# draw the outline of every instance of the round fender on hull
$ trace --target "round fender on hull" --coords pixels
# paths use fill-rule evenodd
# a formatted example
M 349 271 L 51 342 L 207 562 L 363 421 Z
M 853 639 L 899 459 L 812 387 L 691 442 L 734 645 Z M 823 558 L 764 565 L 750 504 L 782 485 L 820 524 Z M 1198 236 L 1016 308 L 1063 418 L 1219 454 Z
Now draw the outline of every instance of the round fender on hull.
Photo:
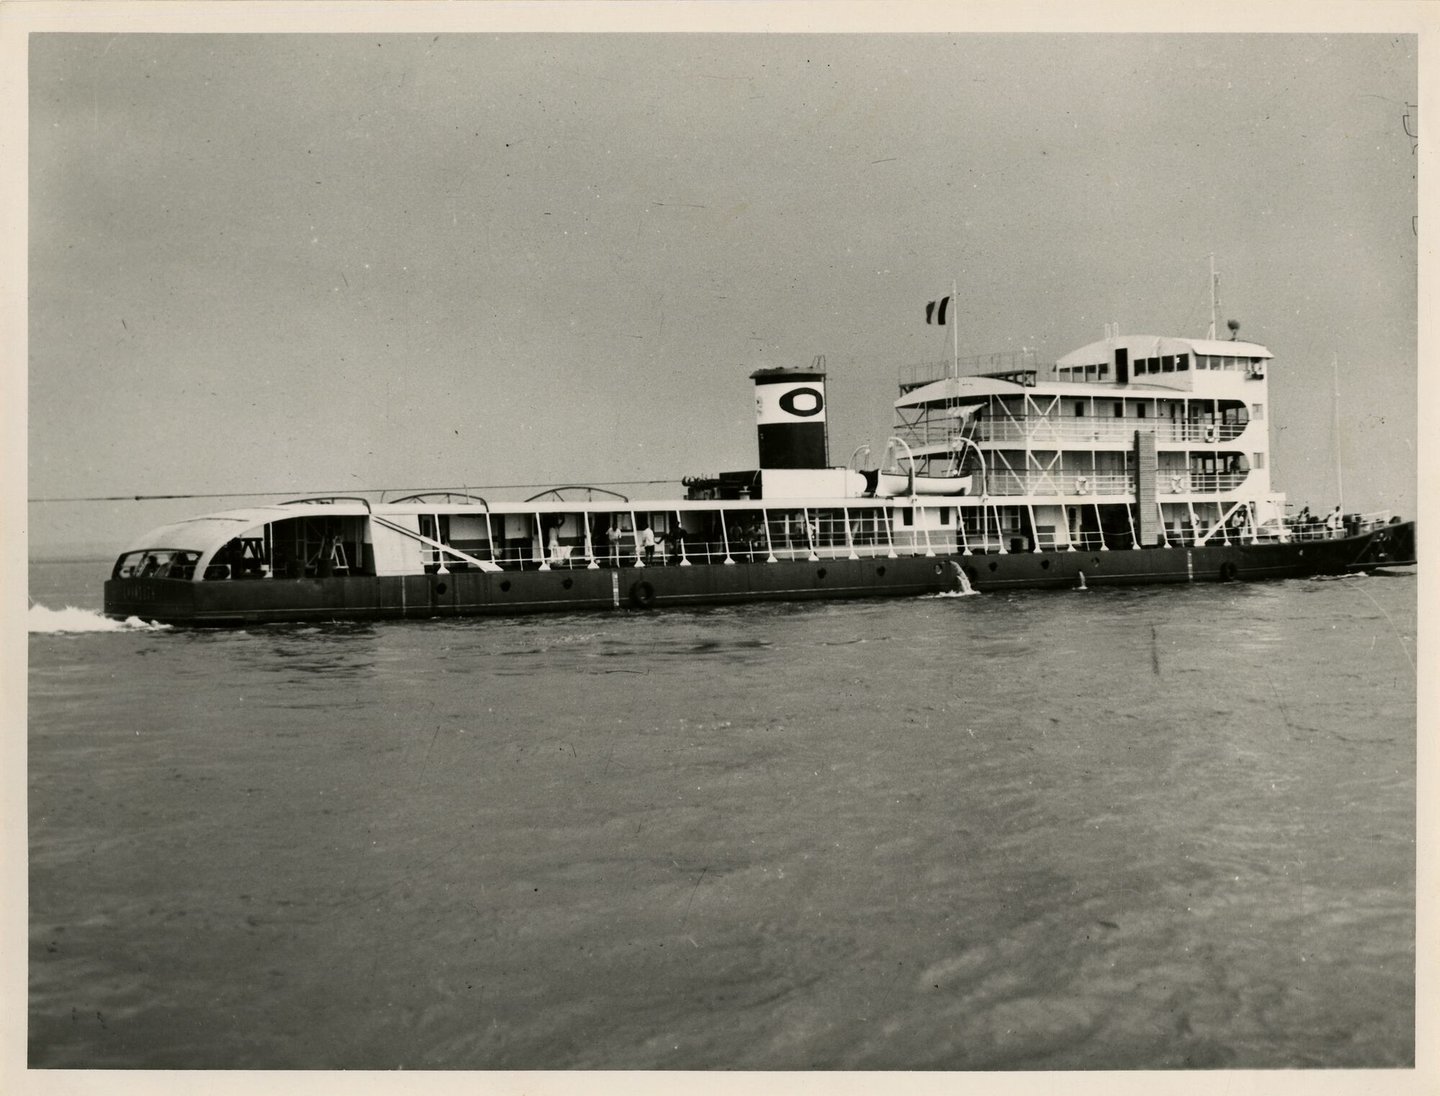
M 1231 561 L 1226 561 L 1221 565 L 1219 573 L 1220 580 L 1224 582 L 1234 582 L 1238 577 L 1238 569 L 1235 563 Z
M 647 609 L 654 607 L 656 596 L 653 586 L 649 582 L 641 580 L 631 585 L 629 592 L 629 599 L 634 608 Z

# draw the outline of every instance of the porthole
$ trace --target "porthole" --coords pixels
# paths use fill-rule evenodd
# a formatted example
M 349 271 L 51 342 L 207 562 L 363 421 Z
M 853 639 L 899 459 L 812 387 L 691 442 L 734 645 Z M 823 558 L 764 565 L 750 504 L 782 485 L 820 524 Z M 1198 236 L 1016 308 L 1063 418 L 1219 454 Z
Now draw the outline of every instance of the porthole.
M 1041 559 L 1040 565 L 1043 570 L 1049 570 L 1051 561 L 1047 559 Z
M 884 565 L 881 565 L 876 567 L 876 576 L 883 577 L 886 573 L 886 569 Z M 938 568 L 937 571 L 938 574 Z
M 447 584 L 443 582 L 440 582 L 436 584 L 435 590 L 437 595 L 444 595 L 447 591 Z
M 988 565 L 990 571 L 994 572 L 998 570 L 998 562 L 992 560 Z
M 500 582 L 500 590 L 507 593 L 511 588 L 511 583 L 508 579 Z
M 566 577 L 562 583 L 562 587 L 567 590 L 573 588 L 573 579 Z
M 827 574 L 827 568 L 821 568 L 816 571 L 818 579 L 824 579 Z

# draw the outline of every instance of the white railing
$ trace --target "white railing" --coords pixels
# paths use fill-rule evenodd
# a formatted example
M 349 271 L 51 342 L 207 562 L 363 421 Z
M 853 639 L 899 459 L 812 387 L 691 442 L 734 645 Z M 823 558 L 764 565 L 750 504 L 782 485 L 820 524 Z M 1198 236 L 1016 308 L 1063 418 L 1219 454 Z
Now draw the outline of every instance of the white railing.
M 1339 529 L 1328 527 L 1326 516 L 1302 523 L 1292 518 L 1286 520 L 1286 529 L 1292 540 L 1322 540 L 1367 532 L 1389 524 L 1393 515 L 1389 510 L 1359 514 L 1343 515 L 1343 520 Z
M 1128 473 L 1020 472 L 1002 470 L 990 472 L 986 479 L 986 488 L 991 495 L 1108 495 L 1126 494 L 1131 491 L 1132 478 Z
M 1081 496 L 1130 494 L 1134 489 L 1134 478 L 1131 472 L 1038 471 L 1018 472 L 1003 469 L 990 472 L 986 478 L 985 490 L 991 495 Z M 1157 493 L 1164 494 L 1215 493 L 1238 490 L 1244 483 L 1249 473 L 1196 473 L 1185 471 L 1171 473 L 1161 470 L 1157 477 Z
M 1108 443 L 1127 443 L 1133 441 L 1136 430 L 1153 431 L 1158 442 L 1167 443 L 1215 444 L 1234 440 L 1243 434 L 1247 424 L 1226 423 L 1208 424 L 1158 419 L 1119 419 L 1112 417 L 1077 416 L 1068 418 L 1035 416 L 1024 416 L 1014 419 L 983 419 L 975 425 L 974 440 L 982 442 L 1015 441 L 1036 445 L 1095 442 Z M 947 432 L 941 423 L 932 429 L 917 429 L 916 433 L 926 435 L 920 443 L 929 445 L 946 439 Z
M 1008 351 L 988 354 L 967 356 L 951 359 L 910 364 L 899 368 L 899 384 L 905 388 L 912 388 L 949 377 L 968 376 L 999 372 L 1036 371 L 1049 379 L 1053 373 L 1053 366 L 1040 367 L 1035 351 Z
M 1248 478 L 1249 472 L 1203 473 L 1188 472 L 1168 473 L 1161 469 L 1158 475 L 1158 491 L 1163 494 L 1212 493 L 1238 490 Z

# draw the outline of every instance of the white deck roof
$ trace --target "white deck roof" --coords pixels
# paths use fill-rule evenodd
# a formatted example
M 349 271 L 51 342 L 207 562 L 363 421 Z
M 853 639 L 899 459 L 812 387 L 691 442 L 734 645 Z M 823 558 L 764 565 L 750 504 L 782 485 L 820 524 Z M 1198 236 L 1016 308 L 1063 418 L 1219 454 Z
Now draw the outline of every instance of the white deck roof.
M 1274 356 L 1267 348 L 1259 344 L 1240 341 L 1180 338 L 1149 335 L 1128 335 L 1096 341 L 1071 352 L 1056 360 L 1057 367 L 1110 363 L 1114 361 L 1115 349 L 1124 347 L 1128 350 L 1130 359 L 1186 354 L 1268 359 Z
M 895 408 L 919 407 L 930 405 L 948 406 L 958 404 L 974 403 L 978 404 L 995 395 L 1011 395 L 1025 392 L 1026 388 L 1018 383 L 981 376 L 947 378 L 927 384 L 908 393 L 894 403 Z
M 232 539 L 269 522 L 297 516 L 359 516 L 367 512 L 363 503 L 309 504 L 302 506 L 264 506 L 217 512 L 154 528 L 134 540 L 126 547 L 125 552 L 147 549 L 173 549 L 203 552 L 221 546 Z

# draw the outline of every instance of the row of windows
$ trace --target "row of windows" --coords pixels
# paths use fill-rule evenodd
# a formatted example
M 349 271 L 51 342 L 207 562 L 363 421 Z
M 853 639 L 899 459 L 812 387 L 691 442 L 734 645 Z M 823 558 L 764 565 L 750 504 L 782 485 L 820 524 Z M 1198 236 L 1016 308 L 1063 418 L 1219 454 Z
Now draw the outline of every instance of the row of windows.
M 1228 406 L 1216 413 L 1212 408 L 1207 416 L 1203 405 L 1193 404 L 1191 408 L 1189 422 L 1204 423 L 1208 421 L 1244 422 L 1244 405 Z M 1148 415 L 1148 403 L 1138 401 L 1129 403 L 1128 410 L 1131 417 L 1145 419 Z M 1127 406 L 1125 401 L 1115 400 L 1111 405 L 1113 417 L 1120 418 L 1126 416 Z M 1256 403 L 1250 405 L 1250 417 L 1260 421 L 1264 418 L 1264 404 Z M 1088 407 L 1086 401 L 1074 401 L 1073 412 L 1076 417 L 1086 417 Z M 1171 421 L 1179 420 L 1181 404 L 1169 404 Z M 1093 414 L 1100 417 L 1103 403 L 1095 400 Z
M 1160 373 L 1169 373 L 1189 370 L 1189 354 L 1183 354 L 1139 359 L 1135 359 L 1133 372 L 1137 375 Z
M 1196 368 L 1231 371 L 1258 369 L 1263 363 L 1263 359 L 1242 357 L 1196 355 Z
M 1190 354 L 1181 354 L 1135 359 L 1132 364 L 1132 371 L 1135 376 L 1190 371 Z M 1257 369 L 1260 364 L 1260 359 L 1223 356 L 1195 355 L 1195 368 L 1231 371 Z M 1062 379 L 1075 381 L 1086 380 L 1100 380 L 1108 378 L 1110 370 L 1108 362 L 1087 365 L 1059 367 L 1058 371 Z
M 1059 367 L 1058 371 L 1062 379 L 1070 381 L 1105 379 L 1109 376 L 1109 365 L 1105 363 L 1083 366 Z

